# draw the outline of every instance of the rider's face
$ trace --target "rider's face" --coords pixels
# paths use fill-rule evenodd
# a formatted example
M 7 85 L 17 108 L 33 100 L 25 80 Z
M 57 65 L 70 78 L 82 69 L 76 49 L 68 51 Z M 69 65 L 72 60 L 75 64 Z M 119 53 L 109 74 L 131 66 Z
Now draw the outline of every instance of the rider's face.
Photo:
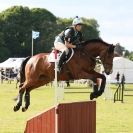
M 81 31 L 82 27 L 82 25 L 81 24 L 77 24 L 79 25 L 75 25 L 77 26 L 75 27 L 77 31 Z

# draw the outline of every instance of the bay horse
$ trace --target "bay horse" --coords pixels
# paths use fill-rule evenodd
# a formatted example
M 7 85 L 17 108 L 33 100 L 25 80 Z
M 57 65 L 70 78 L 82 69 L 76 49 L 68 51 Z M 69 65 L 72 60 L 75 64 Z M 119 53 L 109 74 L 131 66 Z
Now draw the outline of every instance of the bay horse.
M 105 86 L 106 82 L 106 78 L 104 74 L 99 73 L 94 70 L 96 63 L 96 57 L 100 56 L 99 57 L 103 65 L 105 70 L 104 70 L 107 75 L 108 75 L 113 72 L 112 71 L 113 62 L 114 54 L 114 50 L 115 46 L 113 44 L 109 44 L 105 42 L 100 39 L 95 39 L 87 41 L 81 43 L 82 47 L 81 49 L 74 49 L 74 54 L 67 64 L 63 64 L 63 68 L 61 72 L 59 73 L 58 74 L 58 80 L 64 80 L 62 81 L 70 80 L 85 79 L 89 79 L 93 81 L 94 83 L 93 91 L 90 95 L 90 99 L 93 100 L 93 99 L 99 97 L 97 96 L 101 96 L 104 91 Z M 22 101 L 24 92 L 25 92 L 25 107 L 22 107 L 22 111 L 25 112 L 28 108 L 30 104 L 30 91 L 36 88 L 44 85 L 54 80 L 55 76 L 54 67 L 55 69 L 55 64 L 51 62 L 48 62 L 48 58 L 46 54 L 45 53 L 41 53 L 31 57 L 27 57 L 22 63 L 20 71 L 20 82 L 18 100 L 16 106 L 14 106 L 14 111 L 18 111 L 22 105 Z M 101 84 L 99 89 L 97 82 L 97 78 L 101 78 Z

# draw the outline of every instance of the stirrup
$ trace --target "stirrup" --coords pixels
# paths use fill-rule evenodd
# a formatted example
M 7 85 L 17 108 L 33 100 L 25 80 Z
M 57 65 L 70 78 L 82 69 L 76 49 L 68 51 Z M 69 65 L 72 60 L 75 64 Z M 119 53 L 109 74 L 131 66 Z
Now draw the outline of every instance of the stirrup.
M 57 66 L 57 72 L 61 71 L 60 70 L 59 66 L 58 68 Z
M 60 72 L 61 70 L 61 68 L 57 66 L 57 72 Z

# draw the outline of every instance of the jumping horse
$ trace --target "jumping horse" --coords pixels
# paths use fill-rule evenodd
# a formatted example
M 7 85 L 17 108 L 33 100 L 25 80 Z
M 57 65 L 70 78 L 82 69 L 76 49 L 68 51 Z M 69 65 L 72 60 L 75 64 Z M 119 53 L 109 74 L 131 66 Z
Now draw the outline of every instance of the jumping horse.
M 115 46 L 113 44 L 109 44 L 105 42 L 100 39 L 95 39 L 87 41 L 81 43 L 82 47 L 81 49 L 74 49 L 74 54 L 70 60 L 65 64 L 63 64 L 63 68 L 61 72 L 59 73 L 58 74 L 58 80 L 62 80 L 64 81 L 71 80 L 84 79 L 88 79 L 92 80 L 94 84 L 93 91 L 90 95 L 90 99 L 92 100 L 97 97 L 101 96 L 104 91 L 106 83 L 106 78 L 104 74 L 101 74 L 95 71 L 96 59 L 96 57 L 99 57 L 102 63 L 104 68 L 104 72 L 108 75 L 112 73 L 113 60 L 114 56 L 114 50 Z M 19 93 L 17 103 L 15 107 L 14 105 L 14 111 L 18 111 L 22 105 L 23 94 L 25 93 L 25 107 L 22 107 L 22 111 L 25 112 L 28 108 L 30 104 L 30 91 L 36 88 L 44 85 L 54 80 L 55 74 L 54 70 L 55 66 L 54 62 L 49 62 L 48 59 L 47 55 L 45 53 L 41 53 L 31 57 L 27 57 L 22 63 L 20 71 L 20 80 Z M 101 84 L 99 88 L 97 82 L 97 77 L 101 79 Z

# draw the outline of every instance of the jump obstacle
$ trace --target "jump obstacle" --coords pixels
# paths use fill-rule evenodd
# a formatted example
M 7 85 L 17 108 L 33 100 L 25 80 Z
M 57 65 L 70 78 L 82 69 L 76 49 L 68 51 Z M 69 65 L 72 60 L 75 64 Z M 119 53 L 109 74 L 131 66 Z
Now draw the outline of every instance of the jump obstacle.
M 96 133 L 96 101 L 75 102 L 73 103 L 64 103 L 58 104 L 59 100 L 59 98 L 57 94 L 58 85 L 57 84 L 57 62 L 55 61 L 55 106 L 35 116 L 27 121 L 26 126 L 24 133 Z M 56 53 L 55 55 L 55 59 L 56 59 Z
M 115 93 L 114 94 L 114 103 L 117 101 L 121 101 L 123 104 L 123 100 L 124 90 L 124 83 L 120 83 L 119 82 L 118 87 Z
M 69 103 L 59 104 L 56 109 L 55 107 L 54 107 L 28 120 L 26 125 L 25 132 L 26 133 L 96 133 L 96 102 L 94 101 L 90 101 L 86 102 L 81 102 Z M 55 119 L 56 117 L 54 116 L 57 115 L 57 122 Z M 56 126 L 57 124 L 57 128 L 56 130 Z M 56 114 L 55 113 L 56 111 Z

